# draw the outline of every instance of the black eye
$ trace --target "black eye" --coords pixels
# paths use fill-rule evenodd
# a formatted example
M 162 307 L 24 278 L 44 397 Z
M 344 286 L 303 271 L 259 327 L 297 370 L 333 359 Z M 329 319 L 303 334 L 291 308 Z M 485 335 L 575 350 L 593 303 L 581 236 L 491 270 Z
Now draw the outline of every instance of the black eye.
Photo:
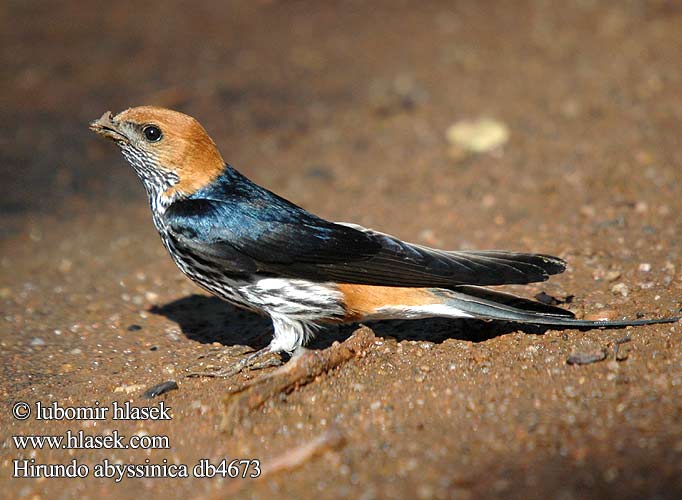
M 146 125 L 142 130 L 143 133 L 147 141 L 152 142 L 156 142 L 160 140 L 162 136 L 162 132 L 160 128 L 155 125 Z

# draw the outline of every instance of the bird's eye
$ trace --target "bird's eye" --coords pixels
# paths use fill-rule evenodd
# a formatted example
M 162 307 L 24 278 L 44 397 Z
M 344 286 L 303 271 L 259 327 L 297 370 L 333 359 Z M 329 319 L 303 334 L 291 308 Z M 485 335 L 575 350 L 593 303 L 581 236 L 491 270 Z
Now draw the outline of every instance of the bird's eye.
M 149 142 L 155 142 L 159 141 L 162 137 L 162 131 L 158 126 L 154 125 L 147 125 L 142 129 L 145 139 Z

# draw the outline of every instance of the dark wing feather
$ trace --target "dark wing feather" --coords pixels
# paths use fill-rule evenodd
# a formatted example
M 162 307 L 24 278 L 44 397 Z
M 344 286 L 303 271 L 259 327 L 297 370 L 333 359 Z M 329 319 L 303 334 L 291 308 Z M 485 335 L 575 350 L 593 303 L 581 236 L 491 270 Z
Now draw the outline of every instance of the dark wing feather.
M 350 261 L 318 266 L 324 269 L 326 275 L 337 281 L 354 283 L 399 286 L 432 286 L 449 287 L 457 285 L 487 285 L 520 284 L 547 280 L 549 275 L 559 273 L 565 270 L 565 263 L 560 259 L 548 255 L 519 253 L 500 251 L 443 251 L 405 242 L 391 236 L 353 225 L 352 227 L 362 231 L 381 243 L 381 249 L 370 260 L 359 262 Z
M 249 206 L 249 202 L 229 203 L 224 201 L 201 199 L 189 199 L 172 204 L 165 215 L 171 237 L 187 251 L 232 271 L 255 272 L 293 278 L 361 284 L 414 287 L 429 286 L 449 287 L 462 284 L 483 285 L 520 284 L 546 280 L 549 275 L 561 272 L 565 267 L 563 261 L 552 256 L 495 251 L 479 252 L 449 252 L 407 243 L 387 235 L 356 226 L 325 221 L 295 206 Z
M 163 216 L 172 239 L 185 250 L 201 258 L 208 258 L 217 263 L 222 262 L 232 270 L 235 265 L 249 272 L 269 272 L 280 269 L 313 267 L 320 263 L 329 265 L 345 261 L 350 255 L 355 260 L 369 259 L 380 250 L 380 245 L 368 235 L 349 227 L 337 225 L 314 216 L 297 207 L 299 212 L 294 214 L 290 213 L 292 207 L 271 205 L 265 208 L 260 203 L 256 204 L 243 201 L 235 203 L 206 199 L 187 199 L 172 204 Z
M 203 259 L 225 272 L 248 274 L 259 273 L 286 277 L 359 284 L 414 287 L 433 286 L 520 284 L 546 280 L 549 275 L 563 271 L 565 266 L 562 260 L 550 256 L 501 252 L 449 252 L 407 243 L 394 237 L 349 224 L 333 223 L 320 218 L 252 182 L 229 165 L 219 178 L 187 199 L 177 201 L 169 206 L 164 215 L 169 235 L 182 251 L 191 253 L 195 259 Z
M 567 318 L 574 318 L 574 314 L 568 310 L 558 307 L 544 304 L 540 302 L 511 294 L 480 287 L 463 285 L 452 287 L 452 291 L 463 293 L 470 297 L 475 298 L 482 299 L 511 307 L 519 310 L 557 316 L 563 316 Z

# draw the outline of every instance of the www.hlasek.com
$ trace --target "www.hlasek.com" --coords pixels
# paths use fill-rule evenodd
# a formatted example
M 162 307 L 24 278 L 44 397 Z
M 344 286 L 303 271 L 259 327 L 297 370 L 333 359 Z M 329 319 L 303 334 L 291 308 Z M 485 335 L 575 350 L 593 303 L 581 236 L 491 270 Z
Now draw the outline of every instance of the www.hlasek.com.
M 114 479 L 117 483 L 126 478 L 184 478 L 188 477 L 203 478 L 255 478 L 261 475 L 260 463 L 258 459 L 225 458 L 217 460 L 201 459 L 192 465 L 171 463 L 166 458 L 156 464 L 145 458 L 143 463 L 123 463 L 106 459 L 91 465 L 72 459 L 67 463 L 39 463 L 33 458 L 18 458 L 13 460 L 13 478 L 82 478 L 89 477 Z M 12 414 L 16 420 L 26 421 L 31 417 L 38 421 L 55 420 L 59 421 L 100 420 L 172 420 L 170 409 L 163 401 L 151 406 L 135 406 L 128 402 L 124 403 L 113 402 L 110 406 L 101 406 L 99 402 L 92 406 L 62 407 L 57 401 L 46 405 L 39 401 L 32 405 L 19 401 L 12 406 Z M 169 437 L 164 435 L 135 434 L 127 437 L 114 430 L 107 434 L 90 434 L 81 430 L 75 431 L 67 430 L 63 435 L 35 435 L 25 434 L 11 436 L 16 450 L 93 449 L 171 449 Z

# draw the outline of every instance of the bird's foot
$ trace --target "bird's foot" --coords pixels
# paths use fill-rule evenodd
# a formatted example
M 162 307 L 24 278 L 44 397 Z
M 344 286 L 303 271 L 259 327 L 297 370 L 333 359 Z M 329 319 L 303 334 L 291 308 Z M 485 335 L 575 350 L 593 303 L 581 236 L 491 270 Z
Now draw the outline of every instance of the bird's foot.
M 225 368 L 213 371 L 195 372 L 191 372 L 186 375 L 189 377 L 200 377 L 223 378 L 227 378 L 237 374 L 247 369 L 252 370 L 258 370 L 274 366 L 280 366 L 282 361 L 278 353 L 272 351 L 269 346 L 252 353 L 233 364 Z

